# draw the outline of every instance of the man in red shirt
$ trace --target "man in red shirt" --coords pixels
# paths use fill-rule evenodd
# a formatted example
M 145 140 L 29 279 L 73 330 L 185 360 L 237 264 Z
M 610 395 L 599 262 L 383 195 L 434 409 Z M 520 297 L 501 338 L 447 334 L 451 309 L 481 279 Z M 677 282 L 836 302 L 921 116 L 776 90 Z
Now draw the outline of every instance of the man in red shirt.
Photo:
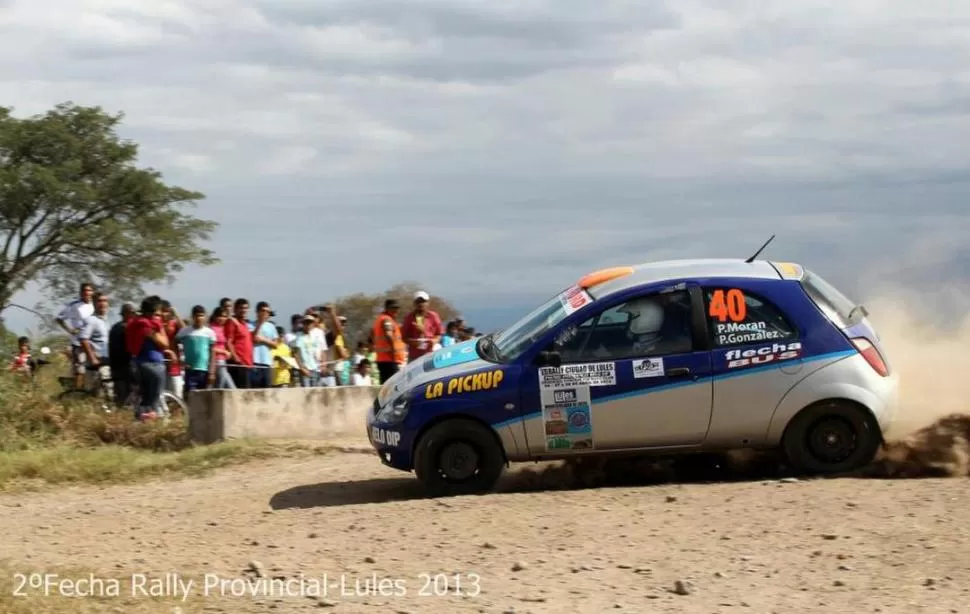
M 438 314 L 429 308 L 429 295 L 423 291 L 418 291 L 414 296 L 414 310 L 405 317 L 402 329 L 402 336 L 408 347 L 408 361 L 411 362 L 420 357 L 432 352 L 444 333 L 444 328 Z
M 249 303 L 247 299 L 239 298 L 234 303 L 233 316 L 225 323 L 226 348 L 230 354 L 227 363 L 228 371 L 238 389 L 250 388 L 250 371 L 253 364 L 253 336 L 247 318 Z

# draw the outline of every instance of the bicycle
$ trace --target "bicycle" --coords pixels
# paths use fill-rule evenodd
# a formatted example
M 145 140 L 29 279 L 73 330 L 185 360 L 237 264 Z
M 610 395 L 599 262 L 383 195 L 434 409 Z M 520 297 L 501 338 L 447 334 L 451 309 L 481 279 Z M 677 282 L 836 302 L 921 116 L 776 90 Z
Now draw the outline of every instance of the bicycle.
M 109 413 L 113 411 L 112 407 L 118 407 L 114 397 L 114 386 L 117 378 L 109 377 L 105 378 L 99 372 L 97 386 L 90 388 L 77 388 L 73 377 L 59 377 L 58 381 L 65 389 L 56 397 L 61 401 L 72 399 L 91 398 L 102 400 L 102 409 Z M 184 400 L 167 389 L 168 377 L 166 373 L 166 382 L 161 394 L 161 400 L 168 416 L 177 415 L 188 416 L 188 407 Z M 129 393 L 119 407 L 138 413 L 141 399 L 137 379 L 132 373 Z

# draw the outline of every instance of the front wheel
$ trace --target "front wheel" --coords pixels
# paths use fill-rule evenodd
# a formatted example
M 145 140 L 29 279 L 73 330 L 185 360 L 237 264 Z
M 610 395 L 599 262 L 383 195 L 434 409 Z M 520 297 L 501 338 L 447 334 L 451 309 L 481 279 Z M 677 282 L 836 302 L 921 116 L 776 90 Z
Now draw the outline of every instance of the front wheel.
M 184 401 L 180 398 L 169 392 L 162 392 L 162 402 L 167 410 L 167 414 L 172 417 L 180 417 L 184 419 L 188 414 L 188 409 Z
M 814 474 L 835 474 L 853 471 L 868 465 L 875 457 L 882 441 L 878 424 L 869 412 L 853 404 L 834 401 L 817 404 L 802 410 L 789 424 L 782 442 L 786 457 L 796 471 Z
M 424 434 L 415 446 L 415 474 L 432 497 L 479 494 L 491 491 L 500 477 L 505 465 L 503 450 L 492 433 L 480 424 L 472 420 L 455 418 L 435 425 Z

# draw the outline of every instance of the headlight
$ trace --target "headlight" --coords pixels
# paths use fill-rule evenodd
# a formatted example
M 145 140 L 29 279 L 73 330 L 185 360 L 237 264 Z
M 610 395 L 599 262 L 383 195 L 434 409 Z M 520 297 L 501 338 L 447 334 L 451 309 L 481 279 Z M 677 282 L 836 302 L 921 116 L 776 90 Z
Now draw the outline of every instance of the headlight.
M 403 421 L 406 417 L 408 413 L 410 403 L 407 395 L 403 395 L 380 411 L 377 417 L 378 421 L 390 424 L 397 424 Z

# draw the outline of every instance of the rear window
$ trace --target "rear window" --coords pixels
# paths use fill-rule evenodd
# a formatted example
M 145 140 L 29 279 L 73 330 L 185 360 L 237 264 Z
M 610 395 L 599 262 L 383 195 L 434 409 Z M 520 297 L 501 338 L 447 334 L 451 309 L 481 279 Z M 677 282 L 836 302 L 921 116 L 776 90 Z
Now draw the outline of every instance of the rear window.
M 815 273 L 806 271 L 801 283 L 808 295 L 818 306 L 828 318 L 842 328 L 849 328 L 866 316 L 863 309 L 856 309 L 857 305 L 836 288 Z

